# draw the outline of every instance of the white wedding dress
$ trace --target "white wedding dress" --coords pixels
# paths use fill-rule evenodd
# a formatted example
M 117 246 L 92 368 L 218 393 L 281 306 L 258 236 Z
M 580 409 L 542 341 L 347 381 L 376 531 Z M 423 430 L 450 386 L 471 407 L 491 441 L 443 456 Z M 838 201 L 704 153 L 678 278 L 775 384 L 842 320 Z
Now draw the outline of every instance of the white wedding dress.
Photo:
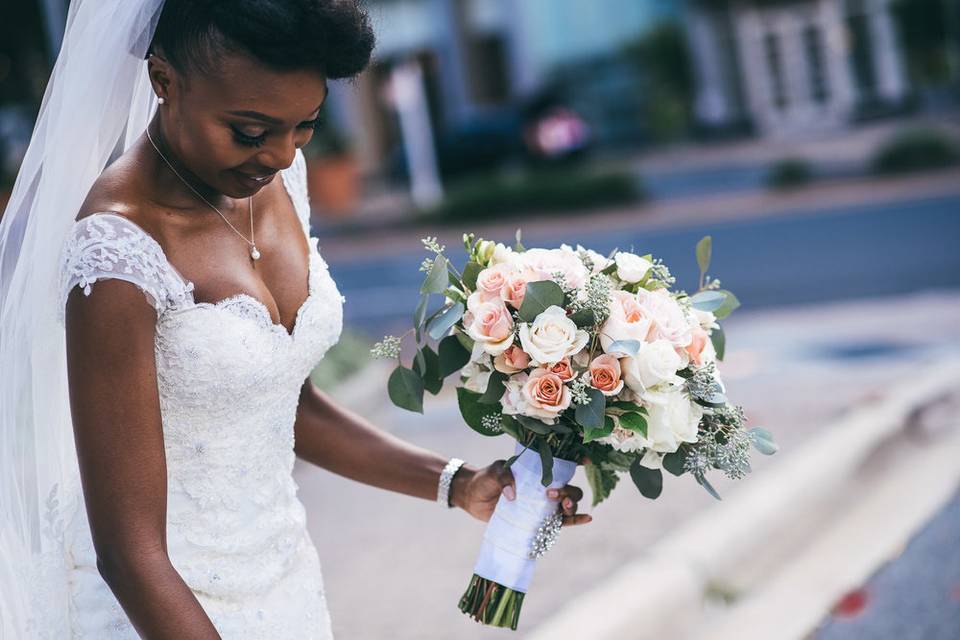
M 157 312 L 155 355 L 167 469 L 167 540 L 169 557 L 224 639 L 332 639 L 319 558 L 305 526 L 305 512 L 292 477 L 295 414 L 301 386 L 313 367 L 340 337 L 343 299 L 310 232 L 304 158 L 298 150 L 294 164 L 280 174 L 310 243 L 309 295 L 297 314 L 293 334 L 272 321 L 264 304 L 243 293 L 213 304 L 193 301 L 192 286 L 168 262 L 159 244 L 131 221 L 110 212 L 96 213 L 75 223 L 63 250 L 61 268 L 61 304 L 75 285 L 88 294 L 97 281 L 115 277 L 138 285 Z M 99 575 L 85 511 L 79 502 L 72 518 L 56 525 L 62 531 L 70 565 L 69 598 L 72 637 L 102 640 L 138 637 L 108 586 Z

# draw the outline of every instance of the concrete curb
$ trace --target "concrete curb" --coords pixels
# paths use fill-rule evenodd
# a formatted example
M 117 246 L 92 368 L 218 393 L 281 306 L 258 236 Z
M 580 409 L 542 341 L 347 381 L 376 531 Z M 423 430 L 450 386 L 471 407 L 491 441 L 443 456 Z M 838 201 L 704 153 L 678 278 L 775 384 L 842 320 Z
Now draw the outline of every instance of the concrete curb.
M 697 617 L 702 610 L 705 591 L 714 579 L 750 561 L 757 544 L 788 534 L 792 522 L 822 508 L 881 443 L 896 436 L 914 413 L 932 401 L 960 387 L 960 364 L 952 362 L 931 366 L 922 377 L 874 405 L 846 416 L 816 437 L 727 500 L 685 524 L 653 546 L 648 554 L 634 561 L 590 591 L 579 595 L 550 621 L 532 630 L 526 637 L 532 640 L 555 640 L 563 638 L 609 638 L 676 637 L 677 621 Z

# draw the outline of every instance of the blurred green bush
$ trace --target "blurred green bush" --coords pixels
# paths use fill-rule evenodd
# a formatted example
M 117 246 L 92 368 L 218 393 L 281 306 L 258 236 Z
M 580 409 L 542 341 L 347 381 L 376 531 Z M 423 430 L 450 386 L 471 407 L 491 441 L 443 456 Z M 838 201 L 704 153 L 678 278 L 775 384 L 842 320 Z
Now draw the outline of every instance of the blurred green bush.
M 811 182 L 813 178 L 813 171 L 809 162 L 801 158 L 784 158 L 774 163 L 769 170 L 765 179 L 766 183 L 769 188 L 781 190 L 801 187 Z
M 330 348 L 318 365 L 312 372 L 310 377 L 314 384 L 322 390 L 329 391 L 335 388 L 339 384 L 361 371 L 372 359 L 370 352 L 373 343 L 362 334 L 348 329 L 344 329 L 338 342 Z
M 568 167 L 551 167 L 527 171 L 512 175 L 486 174 L 452 185 L 440 205 L 424 212 L 424 216 L 437 221 L 458 222 L 464 220 L 574 211 L 639 202 L 644 198 L 644 190 L 637 175 L 626 171 L 612 170 L 587 170 Z
M 942 132 L 928 129 L 915 129 L 898 133 L 880 147 L 872 160 L 872 168 L 875 173 L 890 174 L 946 167 L 960 163 L 960 144 Z

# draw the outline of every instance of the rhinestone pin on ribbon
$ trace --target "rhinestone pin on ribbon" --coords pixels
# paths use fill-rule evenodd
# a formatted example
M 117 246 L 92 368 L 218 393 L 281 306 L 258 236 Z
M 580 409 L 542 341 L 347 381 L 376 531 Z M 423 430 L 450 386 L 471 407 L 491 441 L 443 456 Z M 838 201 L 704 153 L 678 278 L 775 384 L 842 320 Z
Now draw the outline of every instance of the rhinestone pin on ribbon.
M 545 519 L 538 529 L 532 542 L 530 551 L 528 557 L 535 560 L 541 558 L 555 543 L 559 535 L 562 525 L 562 514 L 558 512 Z

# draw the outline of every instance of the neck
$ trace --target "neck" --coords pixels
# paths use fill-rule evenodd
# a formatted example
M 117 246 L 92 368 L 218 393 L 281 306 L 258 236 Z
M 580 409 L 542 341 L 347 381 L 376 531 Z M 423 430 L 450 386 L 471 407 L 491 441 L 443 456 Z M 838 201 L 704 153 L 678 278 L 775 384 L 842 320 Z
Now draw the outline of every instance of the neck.
M 156 174 L 159 187 L 158 192 L 164 194 L 178 194 L 177 201 L 186 203 L 186 206 L 177 208 L 192 208 L 196 206 L 203 208 L 213 205 L 223 212 L 233 207 L 234 200 L 206 184 L 181 162 L 176 154 L 167 143 L 168 137 L 159 114 L 148 126 L 147 132 L 148 138 L 147 142 L 149 151 L 155 159 L 157 166 Z

